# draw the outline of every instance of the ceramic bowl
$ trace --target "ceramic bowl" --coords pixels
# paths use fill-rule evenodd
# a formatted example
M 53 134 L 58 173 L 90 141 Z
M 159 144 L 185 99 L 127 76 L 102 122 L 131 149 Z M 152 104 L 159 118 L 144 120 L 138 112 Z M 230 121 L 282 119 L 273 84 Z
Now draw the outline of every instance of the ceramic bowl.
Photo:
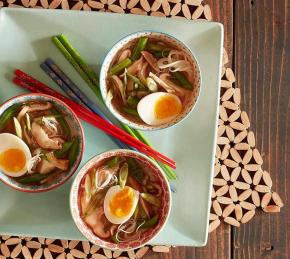
M 66 172 L 61 174 L 60 177 L 50 182 L 39 185 L 29 185 L 21 184 L 12 178 L 0 171 L 0 180 L 7 185 L 17 190 L 25 192 L 29 192 L 33 193 L 44 192 L 54 189 L 65 183 L 74 173 L 78 167 L 81 161 L 83 155 L 84 145 L 84 134 L 82 126 L 79 120 L 71 108 L 66 105 L 65 103 L 58 99 L 44 94 L 23 94 L 15 97 L 7 101 L 0 106 L 0 117 L 6 109 L 13 105 L 18 103 L 21 104 L 25 102 L 32 101 L 48 101 L 52 103 L 60 112 L 66 116 L 66 120 L 71 130 L 71 134 L 79 139 L 78 153 L 74 162 Z
M 82 234 L 92 243 L 101 247 L 113 250 L 131 250 L 143 246 L 149 242 L 162 230 L 166 223 L 169 216 L 171 205 L 171 195 L 169 185 L 160 167 L 149 158 L 142 154 L 135 151 L 123 149 L 117 149 L 99 154 L 86 163 L 77 174 L 72 186 L 70 194 L 70 207 L 72 216 L 76 225 Z M 104 240 L 95 235 L 89 227 L 83 220 L 81 216 L 80 199 L 80 187 L 83 183 L 86 175 L 91 168 L 103 164 L 103 161 L 115 156 L 130 157 L 137 159 L 141 163 L 150 169 L 160 182 L 160 186 L 163 191 L 160 208 L 159 220 L 158 224 L 151 229 L 147 230 L 140 240 L 118 243 L 118 244 Z
M 100 87 L 102 96 L 107 107 L 116 118 L 123 123 L 133 128 L 143 130 L 155 130 L 167 128 L 172 126 L 178 123 L 184 119 L 192 110 L 197 101 L 200 91 L 201 82 L 201 78 L 200 69 L 197 61 L 191 50 L 182 42 L 174 37 L 164 33 L 149 31 L 144 31 L 131 34 L 122 39 L 115 44 L 108 53 L 104 60 L 101 68 L 100 77 Z M 193 90 L 186 96 L 181 113 L 173 120 L 167 123 L 157 126 L 151 126 L 142 121 L 126 114 L 111 101 L 107 96 L 109 88 L 107 79 L 111 65 L 116 60 L 118 52 L 123 48 L 129 43 L 136 40 L 141 37 L 148 37 L 160 40 L 164 42 L 168 42 L 172 46 L 179 50 L 182 50 L 187 56 L 189 61 L 194 69 L 194 81 Z

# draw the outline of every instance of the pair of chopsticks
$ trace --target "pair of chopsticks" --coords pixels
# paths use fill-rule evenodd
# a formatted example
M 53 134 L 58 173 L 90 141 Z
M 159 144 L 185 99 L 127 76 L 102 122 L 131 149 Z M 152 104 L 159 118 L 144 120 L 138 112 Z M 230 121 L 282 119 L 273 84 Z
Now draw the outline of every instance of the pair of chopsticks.
M 104 119 L 109 122 L 110 121 L 94 102 L 91 101 L 83 92 L 56 64 L 51 58 L 47 58 L 40 66 L 43 70 L 73 101 L 85 106 L 90 110 Z M 127 148 L 137 150 L 129 146 L 128 146 L 118 139 L 111 137 L 114 142 L 121 148 Z M 170 182 L 170 187 L 173 192 L 177 191 Z M 170 179 L 170 175 L 166 174 L 167 178 Z
M 85 105 L 90 110 L 105 120 L 109 122 L 110 122 L 108 118 L 101 111 L 96 104 L 95 104 L 89 99 L 86 96 L 74 83 L 69 77 L 67 77 L 65 73 L 56 65 L 52 59 L 48 58 L 43 62 L 40 66 L 45 73 L 75 102 L 81 105 Z M 118 139 L 111 137 L 111 138 L 116 145 L 121 148 L 131 148 Z
M 130 135 L 119 128 L 111 124 L 84 107 L 50 88 L 41 82 L 20 70 L 16 69 L 14 73 L 15 77 L 13 78 L 13 82 L 17 85 L 30 91 L 40 93 L 44 93 L 55 97 L 65 102 L 80 118 L 103 131 L 116 138 L 144 153 L 165 164 L 175 169 L 176 165 L 175 161 L 169 158 L 157 151 L 148 146 L 142 142 L 134 138 Z
M 99 80 L 97 75 L 92 68 L 88 65 L 75 48 L 74 48 L 65 35 L 61 34 L 62 35 L 52 36 L 52 40 L 55 45 L 74 68 L 88 85 L 98 98 L 101 101 L 103 101 L 100 93 L 99 86 Z M 152 147 L 151 143 L 149 142 L 141 132 L 130 127 L 120 122 L 120 126 L 129 134 L 149 146 Z M 159 162 L 158 164 L 162 167 L 168 178 L 169 179 L 177 179 L 175 172 L 167 165 Z M 85 106 L 89 106 L 85 100 Z

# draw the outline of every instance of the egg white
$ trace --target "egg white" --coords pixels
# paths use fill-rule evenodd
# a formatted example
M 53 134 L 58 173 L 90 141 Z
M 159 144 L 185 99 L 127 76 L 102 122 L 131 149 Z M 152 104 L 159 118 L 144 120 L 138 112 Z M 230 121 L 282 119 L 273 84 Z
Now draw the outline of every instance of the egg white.
M 29 162 L 31 158 L 31 153 L 28 146 L 26 144 L 23 140 L 16 136 L 12 134 L 8 133 L 4 133 L 0 134 L 0 154 L 4 152 L 9 149 L 18 149 L 22 151 L 25 155 L 26 159 L 26 162 L 23 168 L 17 172 L 10 172 L 6 170 L 0 166 L 0 171 L 11 177 L 19 177 L 23 175 L 27 172 L 27 167 Z
M 130 187 L 126 186 L 126 188 L 130 188 L 132 189 L 134 193 L 133 200 L 133 204 L 131 209 L 129 213 L 126 215 L 122 217 L 118 217 L 114 216 L 110 210 L 110 203 L 113 198 L 118 192 L 122 190 L 122 189 L 119 185 L 115 185 L 115 186 L 110 187 L 106 194 L 104 201 L 104 212 L 106 217 L 111 223 L 116 224 L 121 224 L 129 220 L 132 216 L 135 210 L 138 203 L 139 197 L 139 192 Z
M 170 96 L 173 98 L 181 105 L 181 100 L 175 95 L 170 93 L 162 92 L 155 92 L 157 93 L 152 93 L 146 96 L 139 101 L 137 108 L 138 113 L 141 119 L 147 124 L 153 126 L 158 126 L 169 122 L 176 118 L 179 114 L 172 115 L 162 119 L 156 117 L 155 112 L 155 106 L 158 100 L 162 97 L 166 96 Z

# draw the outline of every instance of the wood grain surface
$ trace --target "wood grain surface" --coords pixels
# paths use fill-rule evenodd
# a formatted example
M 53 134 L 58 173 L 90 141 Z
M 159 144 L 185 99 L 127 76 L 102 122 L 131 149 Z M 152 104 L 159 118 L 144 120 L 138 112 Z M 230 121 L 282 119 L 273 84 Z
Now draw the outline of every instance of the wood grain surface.
M 289 148 L 290 144 L 289 117 L 290 99 L 289 95 L 290 85 L 290 29 L 290 7 L 289 0 L 204 0 L 203 3 L 209 5 L 212 12 L 213 20 L 224 24 L 225 34 L 225 45 L 229 58 L 229 65 L 233 67 L 236 77 L 236 84 L 241 89 L 242 103 L 242 109 L 248 113 L 251 123 L 251 129 L 255 133 L 257 146 L 263 157 L 264 163 L 263 168 L 269 171 L 273 181 L 273 189 L 279 193 L 285 204 L 280 213 L 274 214 L 268 214 L 259 209 L 256 210 L 256 215 L 248 224 L 242 224 L 240 228 L 236 228 L 223 224 L 215 231 L 210 234 L 207 246 L 202 248 L 179 247 L 170 249 L 170 253 L 154 253 L 150 252 L 143 258 L 154 259 L 211 259 L 246 258 L 260 259 L 269 258 L 285 259 L 290 257 L 290 218 L 289 199 L 290 181 L 288 173 L 290 155 Z M 81 3 L 81 1 L 70 0 L 65 2 L 71 5 Z M 7 2 L 18 3 L 14 0 L 0 0 L 0 5 Z M 60 4 L 59 0 L 53 2 Z M 20 0 L 26 3 L 28 0 Z
M 237 80 L 237 85 L 241 88 L 242 104 L 242 109 L 248 112 L 251 123 L 251 128 L 256 135 L 257 147 L 261 152 L 264 160 L 264 168 L 270 171 L 273 181 L 273 189 L 278 191 L 285 204 L 281 212 L 277 214 L 267 214 L 257 209 L 257 215 L 248 223 L 243 225 L 239 228 L 233 228 L 223 225 L 209 235 L 209 240 L 207 246 L 203 248 L 173 248 L 169 254 L 150 254 L 145 258 L 163 259 L 168 258 L 179 259 L 190 258 L 203 259 L 252 258 L 256 259 L 273 258 L 285 259 L 290 257 L 290 223 L 289 196 L 290 178 L 287 169 L 289 170 L 289 149 L 290 143 L 289 122 L 290 56 L 290 36 L 289 32 L 290 26 L 290 6 L 288 0 L 217 0 L 204 0 L 210 5 L 213 16 L 213 20 L 223 22 L 225 30 L 225 47 L 229 54 L 230 65 L 232 63 Z

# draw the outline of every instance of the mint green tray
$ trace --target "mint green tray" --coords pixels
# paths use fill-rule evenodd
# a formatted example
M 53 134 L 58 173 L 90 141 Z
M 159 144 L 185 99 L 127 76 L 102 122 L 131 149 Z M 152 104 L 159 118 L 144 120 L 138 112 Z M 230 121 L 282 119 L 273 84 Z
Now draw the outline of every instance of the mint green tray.
M 173 200 L 171 216 L 165 228 L 154 240 L 151 244 L 164 244 L 194 246 L 202 246 L 206 244 L 210 203 L 210 195 L 212 183 L 219 97 L 220 73 L 223 38 L 223 28 L 221 24 L 203 21 L 198 22 L 176 19 L 170 19 L 140 16 L 56 10 L 52 11 L 42 10 L 33 10 L 7 9 L 0 10 L 0 103 L 14 96 L 25 92 L 10 83 L 13 69 L 19 68 L 57 89 L 56 85 L 42 72 L 38 65 L 46 58 L 50 57 L 90 96 L 94 98 L 93 94 L 79 76 L 51 42 L 50 36 L 64 32 L 89 63 L 98 69 L 106 53 L 115 42 L 126 35 L 141 30 L 155 30 L 168 33 L 183 41 L 194 53 L 200 65 L 202 77 L 201 95 L 195 108 L 188 118 L 177 126 L 172 128 L 146 134 L 157 149 L 177 161 L 177 170 L 178 180 L 174 183 L 177 189 L 177 193 L 173 195 Z M 74 225 L 69 210 L 69 195 L 71 181 L 63 186 L 49 193 L 37 194 L 28 194 L 17 192 L 0 183 L 0 233 L 4 234 L 69 239 L 84 239 Z M 83 123 L 86 139 L 86 146 L 83 160 L 81 165 L 93 156 L 99 153 L 116 147 L 108 137 L 97 129 Z

